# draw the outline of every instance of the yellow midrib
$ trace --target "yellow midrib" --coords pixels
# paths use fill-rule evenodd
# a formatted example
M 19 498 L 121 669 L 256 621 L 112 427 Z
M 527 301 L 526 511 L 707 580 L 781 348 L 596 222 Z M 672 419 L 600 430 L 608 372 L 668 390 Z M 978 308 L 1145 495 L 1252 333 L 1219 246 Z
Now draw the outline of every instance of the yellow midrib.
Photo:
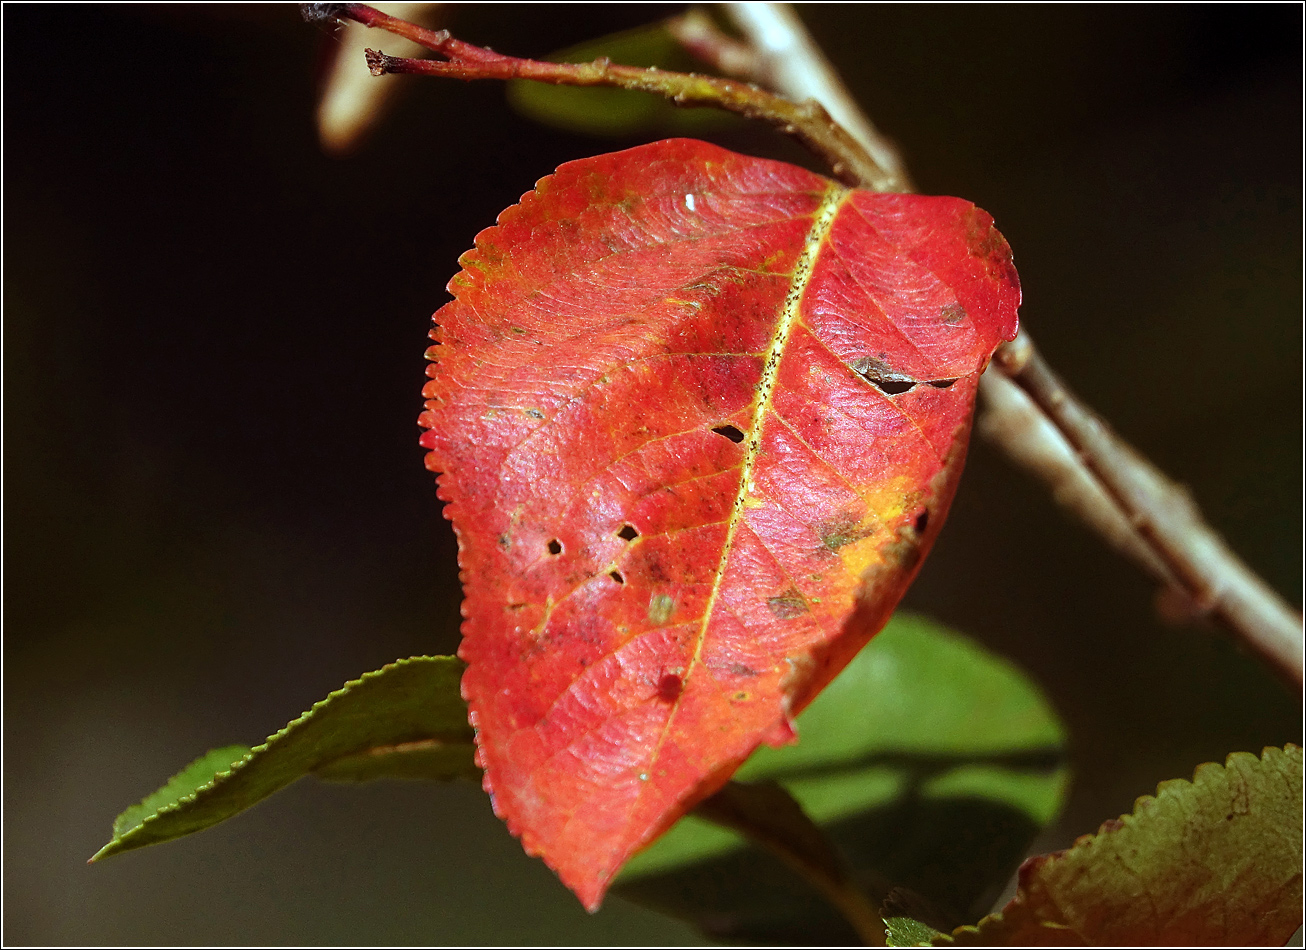
M 686 671 L 686 680 L 701 656 L 714 606 L 720 591 L 738 527 L 743 519 L 746 502 L 752 490 L 752 474 L 760 452 L 765 415 L 770 407 L 784 353 L 793 329 L 800 319 L 800 305 L 811 278 L 817 258 L 839 210 L 850 193 L 848 189 L 832 182 L 813 216 L 813 224 L 805 239 L 803 250 L 798 258 L 776 330 L 765 358 L 754 401 L 754 413 L 740 470 L 739 489 L 733 504 L 723 548 L 696 641 L 694 654 Z
M 754 413 L 740 470 L 740 484 L 729 521 L 721 556 L 696 641 L 693 656 L 684 672 L 683 681 L 686 686 L 701 658 L 709 623 L 722 583 L 738 526 L 742 520 L 746 501 L 751 491 L 752 473 L 759 455 L 764 418 L 770 406 L 781 362 L 793 328 L 800 318 L 799 309 L 803 295 L 810 281 L 816 260 L 833 224 L 836 215 L 852 191 L 832 182 L 814 213 L 812 225 L 805 239 L 803 249 L 797 261 L 777 328 L 765 358 L 754 401 Z M 648 759 L 648 771 L 641 774 L 641 780 L 648 781 L 679 708 L 678 701 L 667 719 Z

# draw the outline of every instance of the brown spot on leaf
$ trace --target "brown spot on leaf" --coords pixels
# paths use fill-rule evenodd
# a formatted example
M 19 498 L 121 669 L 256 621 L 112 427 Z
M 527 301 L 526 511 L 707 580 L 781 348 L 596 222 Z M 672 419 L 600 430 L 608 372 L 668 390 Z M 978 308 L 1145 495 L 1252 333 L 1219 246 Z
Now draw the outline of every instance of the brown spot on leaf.
M 967 312 L 959 302 L 943 307 L 940 313 L 940 320 L 945 324 L 954 326 L 960 324 L 965 321 L 967 317 Z
M 913 569 L 921 557 L 921 550 L 914 535 L 908 535 L 908 529 L 900 529 L 898 538 L 885 546 L 882 553 L 884 566 L 895 565 L 902 571 L 907 572 Z
M 809 612 L 808 605 L 800 593 L 795 590 L 791 589 L 780 595 L 767 599 L 767 605 L 772 614 L 779 619 L 790 619 Z
M 859 359 L 850 364 L 851 368 L 860 375 L 879 378 L 895 375 L 886 361 L 867 356 Z
M 828 549 L 836 552 L 842 548 L 872 534 L 874 530 L 873 526 L 864 525 L 851 518 L 843 517 L 814 526 L 819 538 Z

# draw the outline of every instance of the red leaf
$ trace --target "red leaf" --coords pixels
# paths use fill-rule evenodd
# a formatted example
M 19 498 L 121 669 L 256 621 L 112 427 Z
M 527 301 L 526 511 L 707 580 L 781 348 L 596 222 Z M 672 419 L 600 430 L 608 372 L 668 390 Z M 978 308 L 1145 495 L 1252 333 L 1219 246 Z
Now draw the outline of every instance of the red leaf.
M 978 377 L 998 343 L 1015 335 L 1019 286 L 1008 247 L 986 213 L 961 199 L 854 192 L 807 171 L 690 140 L 671 140 L 563 165 L 479 236 L 449 288 L 457 299 L 437 312 L 422 442 L 459 538 L 464 592 L 463 686 L 494 806 L 531 854 L 539 854 L 592 910 L 625 860 L 722 784 L 759 744 L 793 741 L 792 718 L 886 622 L 942 523 L 963 463 Z

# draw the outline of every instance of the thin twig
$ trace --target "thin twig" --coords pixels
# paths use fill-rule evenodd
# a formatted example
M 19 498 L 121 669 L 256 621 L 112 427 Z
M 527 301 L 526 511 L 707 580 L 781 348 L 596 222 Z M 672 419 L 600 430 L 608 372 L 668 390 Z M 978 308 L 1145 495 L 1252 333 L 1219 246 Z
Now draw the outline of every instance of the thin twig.
M 398 19 L 363 4 L 305 4 L 303 13 L 307 19 L 347 19 L 409 39 L 440 55 L 445 59 L 407 59 L 367 50 L 367 62 L 374 75 L 402 73 L 444 76 L 462 79 L 526 79 L 558 85 L 615 87 L 661 95 L 680 107 L 713 106 L 773 125 L 802 142 L 827 164 L 835 177 L 846 183 L 881 190 L 898 190 L 899 182 L 814 100 L 796 103 L 753 85 L 728 79 L 613 64 L 605 58 L 582 64 L 551 63 L 507 56 L 457 40 L 446 31 L 432 31 Z
M 1048 416 L 1115 500 L 1139 534 L 1201 611 L 1235 632 L 1285 679 L 1301 687 L 1303 675 L 1301 619 L 1255 574 L 1245 565 L 1204 520 L 1188 493 L 1153 466 L 1112 431 L 1106 423 L 1066 388 L 1024 334 L 995 354 L 995 362 Z
M 747 37 L 750 45 L 758 51 L 764 78 L 756 80 L 790 98 L 816 101 L 863 146 L 876 164 L 888 170 L 894 187 L 882 189 L 866 182 L 862 186 L 876 190 L 913 191 L 914 187 L 896 147 L 879 132 L 841 81 L 837 71 L 805 28 L 792 6 L 786 3 L 727 3 L 726 8 L 733 22 Z
M 1019 466 L 1044 481 L 1056 503 L 1159 583 L 1155 603 L 1159 617 L 1176 625 L 1197 622 L 1207 613 L 1194 602 L 1152 546 L 1143 539 L 1132 522 L 1089 469 L 1080 454 L 1020 386 L 996 368 L 982 376 L 981 390 L 985 409 L 976 425 L 979 433 L 1000 447 Z
M 1054 424 L 1038 408 L 1020 386 L 997 370 L 986 375 L 992 384 L 988 396 L 988 410 L 982 415 L 977 427 L 983 435 L 1002 447 L 1021 467 L 1038 472 L 1052 490 L 1054 501 L 1084 521 L 1116 550 L 1136 563 L 1154 577 L 1172 584 L 1174 580 L 1165 564 L 1152 548 L 1140 538 L 1137 531 Z
M 397 79 L 379 82 L 371 75 L 363 60 L 365 28 L 355 23 L 348 23 L 336 38 L 334 54 L 323 84 L 317 110 L 317 122 L 320 142 L 326 151 L 339 156 L 355 149 L 385 113 L 401 80 Z M 448 4 L 407 2 L 385 4 L 387 13 L 414 21 L 427 22 L 448 12 Z M 402 47 L 391 52 L 413 55 L 420 53 L 422 47 L 410 41 L 396 40 Z

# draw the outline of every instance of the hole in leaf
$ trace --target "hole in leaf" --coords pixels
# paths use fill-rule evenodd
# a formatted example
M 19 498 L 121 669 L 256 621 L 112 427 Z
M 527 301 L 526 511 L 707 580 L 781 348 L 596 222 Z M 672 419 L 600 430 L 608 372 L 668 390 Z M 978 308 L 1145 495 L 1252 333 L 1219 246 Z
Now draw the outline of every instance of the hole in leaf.
M 887 395 L 897 395 L 911 391 L 916 385 L 915 381 L 905 380 L 879 380 L 868 377 L 869 381 L 881 391 Z
M 867 356 L 857 360 L 850 364 L 851 369 L 886 395 L 896 395 L 908 392 L 916 386 L 916 380 L 905 374 L 895 371 L 884 360 Z
M 956 378 L 951 379 L 946 379 L 929 381 L 930 386 L 940 389 L 945 389 L 949 388 L 957 382 Z
M 918 536 L 923 534 L 928 526 L 929 518 L 929 510 L 925 509 L 920 512 L 915 519 L 914 526 L 916 532 Z
M 616 570 L 609 571 L 609 577 L 618 584 L 624 584 L 624 578 L 620 571 Z
M 639 537 L 639 531 L 629 524 L 625 524 L 617 533 L 617 536 L 628 542 L 634 540 Z
M 713 428 L 713 432 L 725 437 L 734 443 L 738 444 L 742 442 L 744 438 L 744 433 L 735 426 L 727 424 Z
M 556 539 L 551 539 L 546 546 L 550 555 L 559 555 L 562 551 L 562 544 Z

